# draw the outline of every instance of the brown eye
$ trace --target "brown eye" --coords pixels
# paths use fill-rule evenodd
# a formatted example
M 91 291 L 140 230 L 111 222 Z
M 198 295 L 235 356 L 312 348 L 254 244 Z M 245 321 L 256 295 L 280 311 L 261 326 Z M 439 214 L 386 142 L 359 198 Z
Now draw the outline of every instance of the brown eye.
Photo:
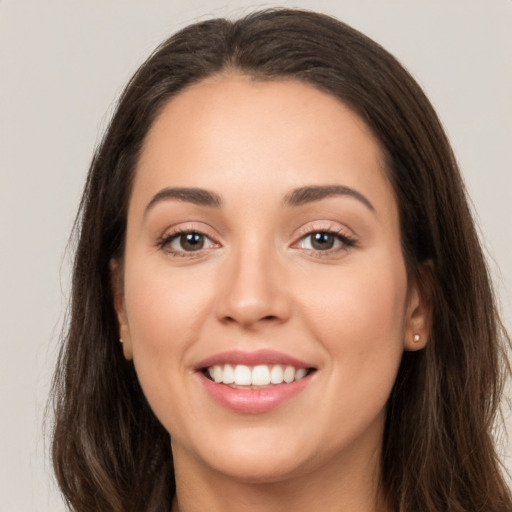
M 191 232 L 180 232 L 164 237 L 159 243 L 160 248 L 170 253 L 184 255 L 187 253 L 197 252 L 202 250 L 212 248 L 218 246 L 206 235 L 199 232 L 189 231 Z
M 336 251 L 337 250 L 346 249 L 355 245 L 355 241 L 341 233 L 329 231 L 313 231 L 302 237 L 299 241 L 296 246 L 301 249 L 305 249 L 311 251 L 324 252 L 332 250 Z
M 328 250 L 333 248 L 337 239 L 337 238 L 334 234 L 326 232 L 317 232 L 309 235 L 310 239 L 311 248 L 315 250 Z
M 178 236 L 176 241 L 178 244 L 180 249 L 188 252 L 193 251 L 197 251 L 203 248 L 205 244 L 205 236 L 199 233 L 184 233 Z
M 313 232 L 302 238 L 301 244 L 301 248 L 306 249 L 318 251 L 325 251 L 333 248 L 337 246 L 341 245 L 340 237 L 333 233 L 329 232 Z

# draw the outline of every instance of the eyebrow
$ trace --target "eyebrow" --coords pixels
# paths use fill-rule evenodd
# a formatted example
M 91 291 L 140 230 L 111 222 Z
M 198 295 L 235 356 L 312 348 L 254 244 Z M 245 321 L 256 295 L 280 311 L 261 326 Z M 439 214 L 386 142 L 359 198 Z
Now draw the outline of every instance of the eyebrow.
M 154 195 L 145 208 L 145 215 L 156 204 L 162 201 L 173 199 L 194 204 L 196 205 L 219 208 L 222 202 L 220 196 L 213 192 L 204 189 L 196 188 L 190 188 L 174 187 L 172 188 L 164 188 Z
M 346 196 L 351 197 L 359 201 L 374 213 L 375 209 L 371 202 L 362 194 L 356 190 L 342 185 L 328 185 L 326 186 L 307 186 L 296 189 L 286 195 L 283 202 L 285 206 L 299 206 L 334 196 Z M 177 187 L 168 187 L 157 192 L 146 206 L 144 215 L 146 215 L 150 209 L 160 202 L 173 199 L 194 204 L 200 206 L 204 206 L 218 208 L 222 207 L 222 201 L 220 196 L 214 192 L 199 188 Z
M 334 196 L 349 196 L 359 201 L 367 207 L 370 211 L 375 212 L 375 208 L 371 202 L 362 194 L 356 190 L 342 185 L 329 185 L 325 186 L 306 186 L 294 190 L 285 197 L 284 204 L 288 206 L 298 206 Z

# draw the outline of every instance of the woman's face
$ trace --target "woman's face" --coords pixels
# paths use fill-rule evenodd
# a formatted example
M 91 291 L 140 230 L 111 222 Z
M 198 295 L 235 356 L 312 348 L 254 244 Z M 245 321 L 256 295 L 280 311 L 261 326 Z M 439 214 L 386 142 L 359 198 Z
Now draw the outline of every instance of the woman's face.
M 150 130 L 137 168 L 128 215 L 126 249 L 123 265 L 112 264 L 116 284 L 116 305 L 126 358 L 132 358 L 144 393 L 158 418 L 171 435 L 176 466 L 187 464 L 250 481 L 275 481 L 323 467 L 350 467 L 368 471 L 368 460 L 377 461 L 382 439 L 386 403 L 404 350 L 423 346 L 412 342 L 415 333 L 425 334 L 423 308 L 417 289 L 408 281 L 401 248 L 397 205 L 386 173 L 378 144 L 361 119 L 334 97 L 295 81 L 255 81 L 242 76 L 223 76 L 196 84 L 169 101 Z

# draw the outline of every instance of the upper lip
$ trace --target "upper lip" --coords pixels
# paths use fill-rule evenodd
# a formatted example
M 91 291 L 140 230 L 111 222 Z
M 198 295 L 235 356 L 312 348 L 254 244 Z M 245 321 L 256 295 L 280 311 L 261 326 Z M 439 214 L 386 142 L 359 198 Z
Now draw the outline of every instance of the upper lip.
M 286 354 L 271 350 L 259 350 L 250 352 L 248 351 L 233 350 L 219 353 L 206 358 L 198 363 L 195 367 L 195 370 L 201 370 L 216 365 L 230 364 L 233 365 L 241 364 L 249 366 L 264 365 L 264 364 L 273 365 L 281 365 L 292 366 L 296 369 L 305 368 L 312 368 L 312 365 Z

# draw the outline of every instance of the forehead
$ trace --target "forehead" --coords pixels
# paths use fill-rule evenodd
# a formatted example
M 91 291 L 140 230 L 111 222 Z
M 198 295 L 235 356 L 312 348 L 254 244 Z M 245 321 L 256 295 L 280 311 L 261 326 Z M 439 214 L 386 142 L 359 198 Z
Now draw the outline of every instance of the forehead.
M 360 117 L 333 95 L 321 91 L 308 84 L 293 80 L 263 81 L 240 75 L 229 75 L 210 78 L 187 88 L 166 103 L 157 117 L 147 135 L 137 170 L 135 186 L 149 194 L 167 186 L 196 186 L 199 180 L 201 187 L 213 189 L 228 181 L 231 188 L 238 184 L 244 192 L 255 191 L 263 185 L 278 190 L 313 184 L 341 184 L 365 189 L 366 194 L 375 195 L 373 189 L 384 188 L 387 194 L 393 196 L 383 163 L 383 155 L 378 142 Z
M 186 139 L 192 143 L 200 138 L 203 145 L 207 138 L 217 143 L 217 147 L 222 147 L 230 141 L 225 139 L 226 132 L 218 135 L 225 141 L 221 145 L 215 137 L 221 127 L 225 130 L 232 129 L 229 133 L 234 144 L 239 144 L 244 131 L 252 128 L 251 135 L 259 135 L 253 142 L 269 142 L 271 135 L 280 134 L 274 141 L 281 146 L 289 140 L 303 137 L 312 142 L 321 137 L 326 144 L 337 138 L 353 144 L 360 142 L 366 143 L 365 152 L 379 160 L 381 156 L 378 142 L 362 119 L 346 105 L 333 95 L 319 90 L 311 85 L 295 80 L 262 80 L 239 74 L 230 74 L 211 77 L 186 88 L 166 103 L 153 123 L 146 138 L 143 154 L 151 151 L 163 136 L 182 138 L 185 129 L 193 129 L 195 137 L 191 139 L 186 133 Z M 316 121 L 313 125 L 305 126 L 310 121 Z

